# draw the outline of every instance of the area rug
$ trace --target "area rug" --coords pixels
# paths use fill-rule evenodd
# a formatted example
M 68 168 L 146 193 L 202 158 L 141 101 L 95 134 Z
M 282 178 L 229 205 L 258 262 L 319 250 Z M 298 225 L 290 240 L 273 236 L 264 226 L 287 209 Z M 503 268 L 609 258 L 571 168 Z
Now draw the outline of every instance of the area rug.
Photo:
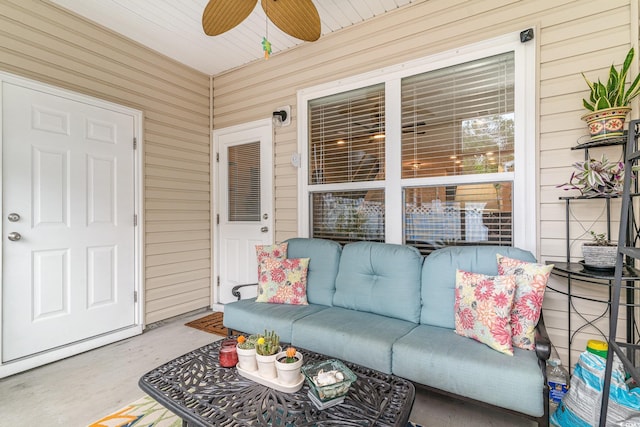
M 146 394 L 145 396 L 110 415 L 107 416 L 89 425 L 88 427 L 182 427 L 182 420 Z M 409 421 L 406 427 L 423 427 L 418 424 Z
M 201 330 L 218 335 L 224 336 L 226 337 L 228 335 L 227 328 L 223 326 L 223 312 L 215 312 L 208 315 L 198 319 L 192 321 L 185 324 L 185 325 Z

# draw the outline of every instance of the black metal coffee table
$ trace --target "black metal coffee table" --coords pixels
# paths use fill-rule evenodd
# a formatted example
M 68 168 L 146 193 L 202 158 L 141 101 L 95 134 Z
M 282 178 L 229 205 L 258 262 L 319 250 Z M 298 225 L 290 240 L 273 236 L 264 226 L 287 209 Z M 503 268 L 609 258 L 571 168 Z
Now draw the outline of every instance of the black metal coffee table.
M 343 403 L 323 410 L 317 409 L 307 396 L 309 388 L 307 384 L 295 393 L 284 393 L 254 382 L 238 374 L 236 368 L 221 368 L 217 359 L 221 341 L 217 341 L 181 356 L 147 373 L 140 378 L 139 387 L 183 420 L 183 426 L 389 426 L 406 427 L 415 397 L 415 389 L 412 383 L 404 379 L 350 363 L 344 362 L 358 377 L 351 387 Z M 302 349 L 297 349 L 304 354 L 305 364 L 326 360 L 330 357 Z

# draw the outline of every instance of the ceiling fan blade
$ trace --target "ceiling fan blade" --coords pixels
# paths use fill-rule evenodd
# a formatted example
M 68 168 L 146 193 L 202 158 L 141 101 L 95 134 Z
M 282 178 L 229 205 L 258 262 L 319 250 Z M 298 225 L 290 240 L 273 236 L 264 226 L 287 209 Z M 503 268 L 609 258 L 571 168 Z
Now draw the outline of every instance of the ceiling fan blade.
M 321 24 L 318 12 L 312 1 L 313 0 L 262 0 L 261 3 L 264 10 L 269 19 L 282 31 L 296 38 L 307 41 L 314 41 L 318 40 L 321 34 Z
M 204 32 L 208 35 L 213 36 L 221 34 L 233 28 L 239 24 L 250 15 L 255 7 L 257 0 L 210 0 L 204 10 L 202 18 L 202 24 Z

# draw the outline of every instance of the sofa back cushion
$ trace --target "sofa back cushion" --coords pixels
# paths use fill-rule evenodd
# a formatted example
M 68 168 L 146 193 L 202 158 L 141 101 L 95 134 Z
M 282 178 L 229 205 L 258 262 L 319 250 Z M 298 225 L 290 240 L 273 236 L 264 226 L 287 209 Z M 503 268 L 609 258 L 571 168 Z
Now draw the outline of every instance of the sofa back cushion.
M 528 251 L 512 247 L 500 246 L 459 246 L 440 249 L 433 252 L 425 259 L 422 270 L 422 309 L 420 319 L 421 324 L 443 327 L 454 329 L 455 325 L 454 314 L 456 269 L 493 276 L 498 275 L 497 260 L 497 254 L 529 262 L 536 262 L 535 257 Z
M 420 277 L 423 258 L 417 249 L 408 246 L 371 242 L 358 242 L 349 244 L 344 247 L 340 261 L 340 266 L 336 281 L 336 290 L 332 305 L 340 307 L 377 314 L 418 323 L 420 318 Z
M 293 238 L 288 240 L 287 258 L 310 258 L 307 276 L 307 301 L 311 304 L 319 304 L 327 306 L 331 306 L 335 290 L 335 282 L 341 256 L 342 248 L 340 244 L 329 240 L 309 238 Z

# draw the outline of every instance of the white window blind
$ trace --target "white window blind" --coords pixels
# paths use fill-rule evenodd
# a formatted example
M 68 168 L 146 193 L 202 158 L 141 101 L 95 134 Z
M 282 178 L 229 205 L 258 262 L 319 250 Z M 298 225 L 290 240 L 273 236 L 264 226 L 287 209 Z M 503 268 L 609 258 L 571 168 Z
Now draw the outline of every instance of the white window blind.
M 385 96 L 383 83 L 373 86 L 313 100 L 309 102 L 309 184 L 322 184 L 370 181 L 384 179 L 385 121 Z
M 228 220 L 233 222 L 250 221 L 260 221 L 260 214 L 261 210 L 260 201 L 260 141 L 228 147 Z
M 513 170 L 514 122 L 514 54 L 510 52 L 409 77 L 402 80 L 402 178 L 462 175 Z

